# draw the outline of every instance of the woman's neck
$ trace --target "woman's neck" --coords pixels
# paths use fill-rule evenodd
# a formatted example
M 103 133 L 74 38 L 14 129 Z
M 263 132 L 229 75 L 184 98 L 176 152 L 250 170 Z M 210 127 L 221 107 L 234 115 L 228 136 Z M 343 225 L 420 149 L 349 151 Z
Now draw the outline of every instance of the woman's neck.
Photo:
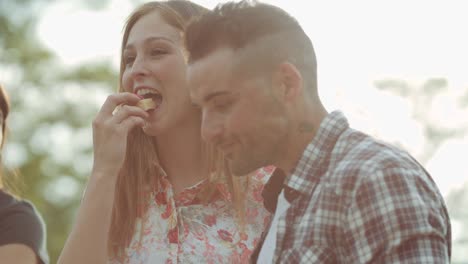
M 199 182 L 208 176 L 206 172 L 207 163 L 203 151 L 203 143 L 201 139 L 199 120 L 196 122 L 188 122 L 162 135 L 158 135 L 157 138 L 158 157 L 161 165 L 167 174 L 173 186 L 175 193 L 179 193 L 185 188 L 189 187 Z

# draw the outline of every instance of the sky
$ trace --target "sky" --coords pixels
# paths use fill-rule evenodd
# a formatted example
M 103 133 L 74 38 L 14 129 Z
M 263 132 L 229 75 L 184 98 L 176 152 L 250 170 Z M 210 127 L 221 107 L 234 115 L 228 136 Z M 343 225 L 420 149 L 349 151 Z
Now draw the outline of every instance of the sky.
M 328 110 L 340 109 L 347 115 L 352 126 L 387 141 L 398 142 L 418 158 L 423 150 L 424 140 L 422 128 L 412 117 L 411 105 L 402 98 L 377 90 L 374 85 L 375 81 L 389 78 L 405 80 L 415 86 L 422 85 L 428 78 L 441 77 L 448 79 L 449 90 L 437 99 L 427 112 L 440 126 L 449 128 L 467 124 L 468 111 L 457 107 L 457 101 L 468 89 L 468 39 L 466 32 L 468 17 L 465 11 L 468 4 L 463 1 L 400 0 L 386 1 L 340 1 L 334 0 L 320 1 L 266 1 L 283 8 L 297 19 L 313 42 L 318 62 L 319 91 Z M 125 19 L 132 9 L 132 4 L 126 0 L 111 0 L 107 7 L 96 10 L 86 9 L 84 4 L 77 1 L 58 1 L 47 9 L 38 25 L 38 34 L 43 43 L 56 53 L 65 66 L 108 59 L 117 70 L 122 30 Z M 444 195 L 468 181 L 468 163 L 453 157 L 468 157 L 468 134 L 463 137 L 447 141 L 426 164 Z M 208 8 L 214 7 L 219 1 L 194 1 Z

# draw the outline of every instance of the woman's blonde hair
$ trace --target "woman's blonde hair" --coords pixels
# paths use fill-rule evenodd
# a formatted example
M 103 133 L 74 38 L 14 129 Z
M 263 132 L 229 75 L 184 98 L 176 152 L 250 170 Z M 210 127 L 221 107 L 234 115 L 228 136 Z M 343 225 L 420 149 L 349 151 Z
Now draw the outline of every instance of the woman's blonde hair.
M 128 137 L 126 158 L 118 176 L 108 242 L 110 255 L 119 258 L 124 257 L 124 251 L 129 245 L 133 236 L 137 219 L 143 216 L 147 209 L 149 199 L 152 191 L 157 190 L 158 179 L 161 175 L 156 149 L 156 138 L 146 135 L 139 127 L 130 132 Z M 176 28 L 183 34 L 186 26 L 190 20 L 204 13 L 207 9 L 189 1 L 177 0 L 159 1 L 146 3 L 137 8 L 128 18 L 125 26 L 122 44 L 119 87 L 119 92 L 123 92 L 122 83 L 122 75 L 125 68 L 123 57 L 123 50 L 127 42 L 131 29 L 139 19 L 148 14 L 157 11 L 167 23 Z M 227 183 L 231 192 L 233 205 L 238 217 L 238 222 L 242 228 L 244 224 L 244 201 L 239 192 L 248 182 L 247 177 L 237 177 L 230 174 L 225 165 L 224 159 L 221 154 L 208 144 L 203 143 L 203 151 L 209 184 L 207 189 L 202 192 L 207 200 L 214 191 L 214 183 L 223 181 Z

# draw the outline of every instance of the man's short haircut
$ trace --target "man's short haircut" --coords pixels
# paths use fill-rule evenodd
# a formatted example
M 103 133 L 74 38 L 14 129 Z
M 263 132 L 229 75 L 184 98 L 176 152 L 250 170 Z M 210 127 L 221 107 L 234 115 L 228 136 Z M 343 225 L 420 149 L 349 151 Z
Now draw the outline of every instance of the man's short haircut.
M 246 74 L 253 74 L 272 71 L 278 64 L 286 61 L 295 65 L 312 91 L 316 91 L 316 59 L 312 43 L 296 19 L 280 8 L 275 6 L 255 1 L 244 0 L 239 2 L 229 2 L 219 5 L 211 12 L 206 13 L 190 23 L 186 31 L 185 42 L 189 55 L 189 64 L 203 58 L 218 48 L 225 47 L 230 48 L 237 52 L 236 59 L 241 66 L 236 70 Z

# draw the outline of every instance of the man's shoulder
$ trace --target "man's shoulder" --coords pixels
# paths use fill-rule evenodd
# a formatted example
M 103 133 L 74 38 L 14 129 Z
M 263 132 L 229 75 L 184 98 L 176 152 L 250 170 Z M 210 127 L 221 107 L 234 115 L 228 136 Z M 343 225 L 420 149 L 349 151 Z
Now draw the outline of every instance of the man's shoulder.
M 344 132 L 338 140 L 334 149 L 334 155 L 338 156 L 336 160 L 345 161 L 355 161 L 364 164 L 373 164 L 383 162 L 397 162 L 400 164 L 414 164 L 414 158 L 404 149 L 396 145 L 389 143 L 357 130 L 349 129 Z
M 407 151 L 399 147 L 383 141 L 357 130 L 352 129 L 348 129 L 340 138 L 335 146 L 330 164 L 330 171 L 342 177 L 360 177 L 385 171 L 399 169 L 401 170 L 414 171 L 418 173 L 424 173 L 421 166 Z

